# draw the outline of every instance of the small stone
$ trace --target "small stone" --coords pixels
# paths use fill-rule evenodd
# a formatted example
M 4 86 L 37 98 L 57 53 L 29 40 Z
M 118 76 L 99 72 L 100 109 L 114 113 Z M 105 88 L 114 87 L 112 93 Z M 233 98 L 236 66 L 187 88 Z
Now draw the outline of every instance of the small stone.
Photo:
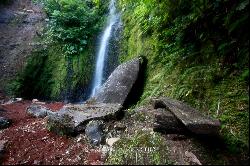
M 36 99 L 34 99 L 33 98 L 32 103 L 38 102 L 40 100 Z
M 35 165 L 41 165 L 42 162 L 37 160 L 34 160 L 33 163 Z
M 195 164 L 198 165 L 202 165 L 200 161 L 198 159 L 192 152 L 186 151 L 185 154 L 185 156 L 189 158 L 190 162 Z
M 15 98 L 15 101 L 22 101 L 24 99 L 20 98 Z
M 104 134 L 103 136 L 103 133 L 102 128 L 103 122 L 99 120 L 92 120 L 94 121 L 90 121 L 87 125 L 85 130 L 85 134 L 86 134 L 91 144 L 95 145 L 95 146 L 100 144 L 102 142 Z
M 106 145 L 102 146 L 101 150 L 103 154 L 107 154 L 108 153 L 110 148 Z
M 58 155 L 56 155 L 55 158 L 56 160 L 60 160 L 60 156 Z
M 8 141 L 4 140 L 0 140 L 0 153 L 1 153 L 5 151 L 5 147 Z
M 11 124 L 11 120 L 3 117 L 0 117 L 0 129 L 4 129 L 10 126 Z
M 124 131 L 126 128 L 127 127 L 123 124 L 119 123 L 115 125 L 114 124 L 114 129 L 119 130 L 120 130 Z
M 2 164 L 2 159 L 3 159 L 6 147 L 6 145 L 8 141 L 4 140 L 0 140 L 0 164 Z
M 11 104 L 17 102 L 19 102 L 23 100 L 22 98 L 13 98 L 11 99 L 5 103 L 1 104 L 4 105 L 6 105 Z
M 80 142 L 84 139 L 84 135 L 82 134 L 80 134 L 77 138 L 76 142 Z
M 110 139 L 106 139 L 106 144 L 110 146 L 110 147 L 114 146 L 112 145 L 119 140 L 121 139 L 119 138 L 108 138 Z
M 43 105 L 47 103 L 43 102 L 42 102 L 37 99 L 33 99 L 32 102 L 33 103 L 40 105 Z

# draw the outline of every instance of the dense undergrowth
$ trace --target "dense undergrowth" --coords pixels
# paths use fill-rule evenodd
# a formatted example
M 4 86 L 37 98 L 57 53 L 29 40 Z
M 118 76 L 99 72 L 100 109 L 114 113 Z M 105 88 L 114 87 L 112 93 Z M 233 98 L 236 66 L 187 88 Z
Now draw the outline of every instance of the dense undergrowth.
M 124 29 L 122 43 L 121 62 L 123 62 L 137 56 L 145 56 L 148 60 L 146 81 L 143 94 L 138 104 L 144 104 L 150 97 L 157 96 L 169 96 L 187 102 L 205 114 L 218 118 L 222 123 L 222 127 L 221 132 L 231 152 L 236 153 L 241 152 L 247 154 L 249 149 L 249 96 L 248 92 L 249 88 L 249 68 L 248 64 L 249 56 L 249 49 L 248 14 L 249 0 L 243 0 L 237 1 L 229 0 L 219 1 L 215 0 L 211 1 L 203 0 L 178 0 L 174 1 L 170 0 L 119 0 L 119 7 L 123 14 Z
M 36 98 L 47 100 L 68 100 L 73 101 L 86 99 L 88 93 L 94 67 L 95 51 L 95 45 L 97 37 L 105 21 L 104 15 L 107 13 L 108 4 L 108 0 L 101 1 L 99 0 L 91 0 L 87 1 L 79 0 L 35 0 L 36 3 L 42 3 L 48 18 L 48 23 L 45 28 L 42 36 L 36 42 L 41 43 L 43 46 L 35 50 L 30 57 L 24 70 L 20 73 L 18 77 L 10 86 L 10 91 L 15 93 L 16 96 L 21 96 L 29 99 Z

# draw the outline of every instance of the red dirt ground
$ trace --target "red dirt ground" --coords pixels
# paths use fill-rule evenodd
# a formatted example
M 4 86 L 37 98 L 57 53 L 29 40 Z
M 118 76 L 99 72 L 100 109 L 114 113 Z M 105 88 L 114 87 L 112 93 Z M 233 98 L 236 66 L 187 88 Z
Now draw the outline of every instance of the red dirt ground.
M 49 165 L 56 165 L 95 164 L 102 164 L 101 157 L 101 153 L 97 150 L 90 149 L 87 145 L 78 141 L 74 138 L 67 138 L 66 136 L 62 137 L 50 132 L 46 130 L 45 126 L 46 122 L 46 119 L 38 118 L 33 118 L 28 115 L 25 111 L 27 107 L 31 104 L 31 101 L 22 101 L 6 105 L 0 105 L 0 116 L 6 117 L 12 119 L 13 123 L 9 128 L 0 131 L 0 140 L 8 140 L 7 144 L 6 151 L 2 164 L 7 165 L 21 164 L 34 165 L 44 164 Z M 63 103 L 52 103 L 48 104 L 44 105 L 54 111 L 58 111 L 63 105 Z

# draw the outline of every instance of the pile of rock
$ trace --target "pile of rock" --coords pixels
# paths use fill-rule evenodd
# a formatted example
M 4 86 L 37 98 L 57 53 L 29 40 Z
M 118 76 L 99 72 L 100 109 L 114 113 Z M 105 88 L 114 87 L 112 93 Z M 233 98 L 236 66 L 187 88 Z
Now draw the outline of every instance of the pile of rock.
M 141 70 L 142 60 L 141 58 L 136 58 L 132 60 L 117 67 L 104 84 L 100 89 L 95 97 L 90 99 L 83 104 L 71 105 L 72 104 L 66 105 L 58 112 L 54 114 L 48 115 L 47 126 L 49 130 L 61 135 L 61 134 L 72 135 L 76 134 L 80 132 L 85 132 L 91 143 L 95 145 L 100 144 L 103 139 L 103 133 L 102 129 L 103 121 L 109 121 L 113 119 L 118 119 L 121 114 L 123 106 L 126 101 L 129 94 L 131 90 L 137 81 L 140 70 Z
M 40 113 L 33 114 L 36 116 L 44 116 L 48 115 L 47 120 L 47 127 L 49 130 L 61 135 L 73 135 L 84 131 L 89 141 L 94 145 L 98 145 L 103 142 L 104 138 L 103 125 L 110 120 L 118 119 L 122 112 L 124 104 L 128 99 L 129 93 L 131 96 L 131 91 L 135 86 L 136 82 L 139 78 L 139 74 L 142 69 L 142 64 L 143 62 L 141 58 L 136 58 L 126 63 L 122 64 L 115 69 L 106 82 L 100 89 L 95 97 L 82 104 L 77 104 L 73 105 L 69 104 L 64 106 L 58 113 L 51 113 L 49 110 L 40 108 Z M 148 113 L 153 114 L 154 130 L 157 131 L 163 131 L 166 133 L 180 133 L 191 132 L 197 134 L 214 134 L 218 133 L 220 126 L 220 122 L 204 116 L 193 108 L 179 101 L 168 98 L 164 98 L 154 99 L 152 103 L 154 110 Z M 33 112 L 31 107 L 29 112 Z

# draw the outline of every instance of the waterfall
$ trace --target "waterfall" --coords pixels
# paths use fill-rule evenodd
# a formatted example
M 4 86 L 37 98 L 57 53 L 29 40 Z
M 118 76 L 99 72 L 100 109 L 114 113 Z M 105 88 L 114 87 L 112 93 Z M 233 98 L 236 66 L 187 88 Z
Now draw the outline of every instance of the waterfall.
M 106 57 L 107 57 L 107 53 L 109 41 L 112 33 L 113 26 L 119 19 L 119 14 L 116 13 L 115 2 L 115 0 L 110 0 L 109 9 L 109 13 L 108 17 L 107 24 L 103 33 L 100 41 L 100 45 L 97 56 L 96 63 L 95 71 L 94 76 L 92 87 L 91 97 L 95 96 L 96 93 L 102 84 L 103 82 L 103 75 Z

